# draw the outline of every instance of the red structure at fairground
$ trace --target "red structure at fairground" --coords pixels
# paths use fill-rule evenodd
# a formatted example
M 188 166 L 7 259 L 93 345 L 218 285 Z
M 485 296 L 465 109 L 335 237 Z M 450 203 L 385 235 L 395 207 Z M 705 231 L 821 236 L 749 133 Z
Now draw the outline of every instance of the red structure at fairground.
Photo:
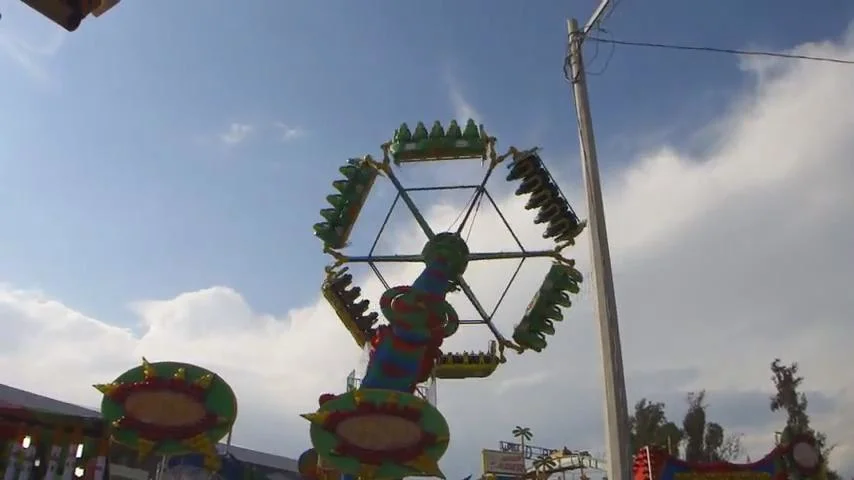
M 674 457 L 663 450 L 652 447 L 644 447 L 634 456 L 633 473 L 633 480 L 822 480 L 824 476 L 824 461 L 813 437 L 802 435 L 787 443 L 779 445 L 761 460 L 752 463 L 738 464 L 724 462 L 702 463 L 689 463 Z

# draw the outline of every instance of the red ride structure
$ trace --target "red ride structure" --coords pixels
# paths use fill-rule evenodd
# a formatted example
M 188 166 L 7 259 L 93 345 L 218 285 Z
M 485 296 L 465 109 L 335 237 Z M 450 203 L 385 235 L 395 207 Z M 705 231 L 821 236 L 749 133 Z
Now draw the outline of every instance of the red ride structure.
M 681 460 L 656 447 L 644 447 L 634 456 L 633 473 L 633 480 L 823 480 L 825 476 L 825 462 L 814 438 L 808 435 L 800 435 L 785 443 L 781 443 L 763 458 L 755 462 L 743 464 L 724 462 L 694 463 Z

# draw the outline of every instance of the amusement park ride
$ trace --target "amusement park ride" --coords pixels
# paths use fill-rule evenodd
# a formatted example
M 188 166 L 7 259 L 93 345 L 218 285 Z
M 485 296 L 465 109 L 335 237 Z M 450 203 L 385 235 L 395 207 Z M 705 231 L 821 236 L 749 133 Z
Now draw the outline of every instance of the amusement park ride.
M 309 421 L 312 447 L 300 456 L 298 464 L 304 480 L 398 479 L 414 476 L 445 477 L 437 464 L 451 443 L 448 422 L 434 405 L 415 394 L 419 385 L 432 378 L 457 379 L 489 377 L 506 359 L 505 350 L 541 352 L 571 303 L 570 294 L 578 293 L 581 275 L 561 253 L 584 228 L 534 149 L 522 151 L 512 147 L 502 156 L 495 153 L 496 141 L 470 119 L 462 128 L 453 120 L 446 129 L 437 121 L 429 131 L 421 122 L 411 132 L 406 124 L 400 125 L 391 141 L 382 145 L 382 161 L 367 156 L 349 161 L 339 169 L 343 178 L 332 183 L 338 192 L 327 197 L 330 206 L 320 211 L 323 221 L 313 228 L 333 260 L 321 290 L 358 346 L 369 350 L 368 364 L 361 382 L 348 382 L 347 392 L 321 394 L 317 411 L 302 416 Z M 144 361 L 109 383 L 94 386 L 103 394 L 100 419 L 53 415 L 19 406 L 0 406 L 0 436 L 6 448 L 0 458 L 5 480 L 70 480 L 74 478 L 101 480 L 109 476 L 109 448 L 111 440 L 137 451 L 140 456 L 193 457 L 202 478 L 222 477 L 228 480 L 261 480 L 253 471 L 215 447 L 231 430 L 237 415 L 237 396 L 221 377 L 201 367 L 177 362 L 149 362 Z M 803 435 L 777 447 L 761 461 L 750 464 L 687 464 L 649 446 L 635 455 L 634 480 L 822 480 L 824 462 L 813 438 Z M 490 198 L 485 185 L 500 164 L 508 163 L 507 181 L 518 183 L 516 194 L 527 197 L 526 209 L 537 211 L 535 223 L 544 225 L 543 238 L 555 240 L 553 250 L 471 253 L 460 233 L 471 215 L 478 196 Z M 435 232 L 415 206 L 394 170 L 413 162 L 462 160 L 479 157 L 487 166 L 459 228 L 450 232 Z M 552 258 L 553 263 L 509 340 L 493 325 L 492 314 L 483 309 L 463 276 L 469 261 L 532 257 Z M 385 176 L 398 191 L 393 203 L 403 200 L 428 240 L 419 255 L 351 256 L 341 253 L 377 178 Z M 379 312 L 373 312 L 344 265 L 351 262 L 375 263 L 385 261 L 422 262 L 426 266 L 411 286 L 389 286 L 379 299 Z M 442 343 L 465 323 L 486 325 L 495 338 L 486 352 L 443 353 Z M 525 468 L 525 452 L 519 452 L 515 471 L 484 471 L 484 478 L 544 478 L 577 465 L 595 469 L 567 453 L 554 470 L 532 472 Z M 458 290 L 468 297 L 482 318 L 462 321 L 445 296 Z
M 369 346 L 369 358 L 365 374 L 357 388 L 341 394 L 322 394 L 318 411 L 303 416 L 311 423 L 310 431 L 313 447 L 302 456 L 306 477 L 337 475 L 366 478 L 398 478 L 423 475 L 443 476 L 437 464 L 450 443 L 448 424 L 435 406 L 416 395 L 418 385 L 433 378 L 444 379 L 482 378 L 491 375 L 506 359 L 504 350 L 541 352 L 547 345 L 547 336 L 555 334 L 555 323 L 563 320 L 562 308 L 571 306 L 570 295 L 578 292 L 582 276 L 561 253 L 584 230 L 585 222 L 579 220 L 535 149 L 521 151 L 512 147 L 503 156 L 496 153 L 496 139 L 470 119 L 462 127 L 454 120 L 444 128 L 437 120 L 429 130 L 421 121 L 412 129 L 402 123 L 391 141 L 382 145 L 382 161 L 367 156 L 349 161 L 339 169 L 344 178 L 333 183 L 337 193 L 326 197 L 330 206 L 320 211 L 323 221 L 313 227 L 334 263 L 325 269 L 327 275 L 322 292 L 359 347 Z M 507 181 L 518 183 L 516 194 L 527 197 L 526 209 L 538 212 L 534 223 L 544 225 L 543 237 L 555 241 L 553 250 L 530 251 L 520 244 L 518 252 L 471 252 L 461 234 L 481 200 L 489 195 L 485 186 L 500 163 L 508 163 Z M 486 311 L 463 276 L 469 262 L 511 258 L 523 260 L 530 257 L 552 258 L 554 263 L 509 340 L 493 324 L 493 313 Z M 420 254 L 380 256 L 354 256 L 341 253 L 377 178 L 386 177 L 398 192 L 391 207 L 402 200 L 428 239 Z M 478 158 L 488 167 L 481 182 L 476 185 L 409 189 L 402 184 L 395 171 L 411 163 L 457 161 Z M 383 262 L 422 262 L 426 266 L 411 286 L 389 286 L 379 299 L 379 312 L 370 312 L 370 301 L 362 297 L 345 265 L 359 262 L 373 264 Z M 416 207 L 409 193 L 414 190 L 439 190 L 466 187 L 475 192 L 456 231 L 436 232 Z M 495 337 L 485 352 L 442 352 L 442 343 L 465 324 L 484 324 Z M 461 320 L 446 295 L 459 290 L 469 299 L 481 318 L 474 320 Z

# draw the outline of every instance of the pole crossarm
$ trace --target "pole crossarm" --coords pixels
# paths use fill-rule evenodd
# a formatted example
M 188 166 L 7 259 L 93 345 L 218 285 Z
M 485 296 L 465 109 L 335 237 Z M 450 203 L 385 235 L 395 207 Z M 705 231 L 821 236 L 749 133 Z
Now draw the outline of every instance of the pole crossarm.
M 480 261 L 531 258 L 548 258 L 563 259 L 556 250 L 542 250 L 540 251 L 508 251 L 473 253 L 469 254 L 468 261 Z M 357 256 L 343 256 L 342 258 L 345 263 L 365 263 L 369 262 L 382 263 L 416 263 L 425 261 L 423 254 L 403 254 L 401 255 L 379 255 Z
M 597 25 L 604 15 L 609 6 L 611 6 L 611 0 L 602 0 L 593 13 L 584 27 L 582 31 L 582 35 L 585 36 Z

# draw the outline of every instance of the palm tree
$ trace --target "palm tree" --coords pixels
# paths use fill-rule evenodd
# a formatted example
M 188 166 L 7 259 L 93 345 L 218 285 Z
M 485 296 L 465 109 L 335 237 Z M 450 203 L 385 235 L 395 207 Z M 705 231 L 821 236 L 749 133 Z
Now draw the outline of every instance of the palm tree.
M 531 440 L 534 437 L 530 429 L 530 428 L 516 425 L 512 431 L 513 438 L 518 438 L 521 446 L 521 451 L 523 467 L 526 463 L 526 442 Z
M 554 469 L 557 465 L 556 461 L 551 455 L 546 453 L 542 453 L 534 460 L 533 464 L 535 472 L 539 472 L 543 476 L 537 475 L 538 478 L 547 478 L 547 473 Z
M 540 471 L 545 461 L 546 454 L 542 454 L 535 458 L 532 463 L 534 470 L 534 478 L 539 480 L 540 476 Z
M 525 446 L 527 441 L 530 441 L 533 437 L 531 430 L 527 427 L 516 426 L 512 431 L 513 438 L 519 438 L 523 457 L 526 455 Z

